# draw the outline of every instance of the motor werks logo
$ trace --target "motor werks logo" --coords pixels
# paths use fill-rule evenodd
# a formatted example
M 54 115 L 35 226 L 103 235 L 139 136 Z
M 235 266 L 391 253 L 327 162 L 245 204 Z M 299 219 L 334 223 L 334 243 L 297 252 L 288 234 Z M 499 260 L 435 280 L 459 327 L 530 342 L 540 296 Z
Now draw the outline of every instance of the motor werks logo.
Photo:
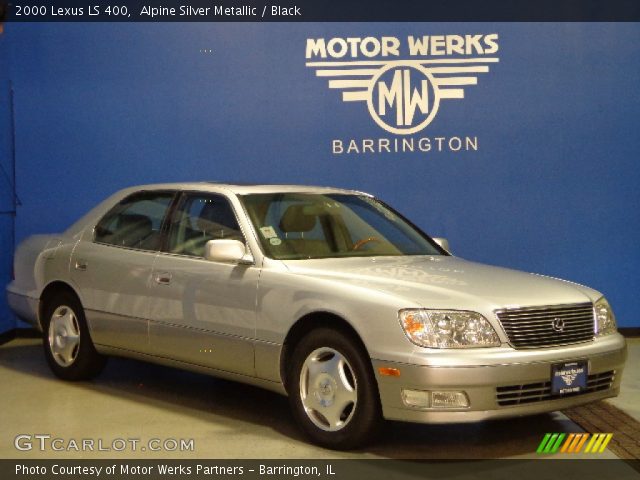
M 498 62 L 498 34 L 468 34 L 464 35 L 432 35 L 397 37 L 361 37 L 307 38 L 305 52 L 306 66 L 315 70 L 316 76 L 327 80 L 329 89 L 338 91 L 343 102 L 360 102 L 365 106 L 372 120 L 383 130 L 400 138 L 348 140 L 337 139 L 332 142 L 333 153 L 367 153 L 414 150 L 430 151 L 435 139 L 440 150 L 449 146 L 449 150 L 477 149 L 477 137 L 424 137 L 416 139 L 407 137 L 421 132 L 434 122 L 440 109 L 448 100 L 464 100 L 466 91 L 476 85 L 480 76 L 490 71 L 490 65 Z

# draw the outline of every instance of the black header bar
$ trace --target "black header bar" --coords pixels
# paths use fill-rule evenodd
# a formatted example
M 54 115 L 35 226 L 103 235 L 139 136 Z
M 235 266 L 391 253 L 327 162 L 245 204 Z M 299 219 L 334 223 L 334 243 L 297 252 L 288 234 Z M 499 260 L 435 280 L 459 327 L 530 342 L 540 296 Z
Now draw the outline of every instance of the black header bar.
M 422 22 L 640 22 L 640 1 L 636 0 L 243 0 L 96 0 L 92 1 L 64 0 L 0 0 L 0 17 L 4 13 L 4 21 L 9 22 L 197 22 Z
M 309 480 L 313 479 L 338 480 L 387 480 L 391 478 L 401 480 L 446 479 L 456 478 L 463 479 L 489 478 L 511 480 L 522 477 L 543 479 L 552 478 L 578 478 L 582 480 L 599 480 L 603 478 L 613 478 L 623 480 L 640 478 L 638 460 L 592 459 L 543 460 L 527 459 L 514 460 L 440 461 L 375 459 L 349 460 L 295 460 L 291 459 L 271 460 L 142 460 L 131 459 L 91 460 L 86 459 L 34 460 L 0 459 L 0 478 L 7 480 L 19 479 L 26 480 L 129 480 L 133 479 L 148 480 L 186 479 L 201 480 L 271 480 Z

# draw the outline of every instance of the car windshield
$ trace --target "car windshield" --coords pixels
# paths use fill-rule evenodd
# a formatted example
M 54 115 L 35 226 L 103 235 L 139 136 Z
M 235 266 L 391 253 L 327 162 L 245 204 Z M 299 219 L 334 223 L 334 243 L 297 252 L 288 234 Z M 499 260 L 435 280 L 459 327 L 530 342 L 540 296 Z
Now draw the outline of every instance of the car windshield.
M 445 253 L 431 239 L 380 201 L 365 195 L 345 194 L 271 193 L 267 194 L 249 194 L 241 197 L 249 217 L 255 228 L 265 253 L 272 258 L 285 260 L 339 257 L 423 255 L 441 255 Z

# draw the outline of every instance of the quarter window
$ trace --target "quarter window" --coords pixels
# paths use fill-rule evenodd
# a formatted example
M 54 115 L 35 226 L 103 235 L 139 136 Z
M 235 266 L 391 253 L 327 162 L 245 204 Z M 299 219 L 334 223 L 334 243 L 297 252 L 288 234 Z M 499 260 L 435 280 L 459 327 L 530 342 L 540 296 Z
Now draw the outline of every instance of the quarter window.
M 170 228 L 168 250 L 172 253 L 199 257 L 203 257 L 205 245 L 209 240 L 222 239 L 231 239 L 243 241 L 244 239 L 229 201 L 224 196 L 207 194 L 190 194 L 185 196 L 181 207 L 177 211 Z
M 95 228 L 95 241 L 101 243 L 145 250 L 157 250 L 161 247 L 162 224 L 168 208 L 173 198 L 173 192 L 145 192 L 127 197 L 105 215 Z

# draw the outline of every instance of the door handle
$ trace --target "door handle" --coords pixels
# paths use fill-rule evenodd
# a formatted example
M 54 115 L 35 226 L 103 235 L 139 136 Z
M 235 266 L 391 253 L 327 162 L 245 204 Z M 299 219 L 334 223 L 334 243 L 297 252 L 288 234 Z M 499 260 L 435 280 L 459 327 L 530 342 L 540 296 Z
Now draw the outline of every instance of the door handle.
M 88 266 L 88 264 L 86 260 L 82 259 L 78 259 L 75 263 L 75 269 L 81 271 L 86 271 Z
M 169 285 L 171 282 L 172 275 L 168 272 L 160 272 L 162 273 L 157 273 L 154 275 L 154 279 L 157 284 L 162 285 Z

